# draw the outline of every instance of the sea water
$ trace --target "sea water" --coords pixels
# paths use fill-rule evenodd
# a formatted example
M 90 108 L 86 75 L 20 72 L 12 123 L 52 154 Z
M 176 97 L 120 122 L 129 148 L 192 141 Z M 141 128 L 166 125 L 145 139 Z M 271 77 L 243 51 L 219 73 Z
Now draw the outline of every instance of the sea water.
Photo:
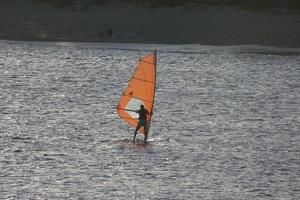
M 104 44 L 16 42 L 0 41 L 0 199 L 240 199 L 280 199 L 295 200 L 300 198 L 300 50 L 253 46 L 216 47 L 195 45 Z M 155 48 L 158 52 L 157 84 L 153 118 L 149 135 L 150 143 L 145 146 L 132 145 L 130 142 L 135 130 L 119 118 L 116 109 L 119 99 L 129 80 L 139 58 L 152 52 Z

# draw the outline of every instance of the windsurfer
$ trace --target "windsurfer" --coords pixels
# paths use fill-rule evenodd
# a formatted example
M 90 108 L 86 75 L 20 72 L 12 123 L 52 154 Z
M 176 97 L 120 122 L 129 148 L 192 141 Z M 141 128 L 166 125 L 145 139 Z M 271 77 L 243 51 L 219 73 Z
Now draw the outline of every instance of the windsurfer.
M 148 142 L 147 141 L 148 130 L 147 123 L 147 115 L 149 115 L 149 111 L 146 109 L 145 109 L 144 105 L 141 105 L 140 108 L 140 110 L 134 111 L 139 114 L 139 121 L 136 128 L 134 135 L 133 142 L 135 142 L 136 134 L 137 136 L 137 132 L 142 126 L 144 129 L 144 135 L 145 133 L 144 139 L 144 143 Z

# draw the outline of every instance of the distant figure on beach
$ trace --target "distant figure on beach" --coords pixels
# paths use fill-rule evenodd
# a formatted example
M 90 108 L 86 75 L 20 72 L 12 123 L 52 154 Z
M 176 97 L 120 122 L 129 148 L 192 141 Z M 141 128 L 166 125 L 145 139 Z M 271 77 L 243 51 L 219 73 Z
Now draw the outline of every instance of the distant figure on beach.
M 69 2 L 70 2 L 72 6 L 72 10 L 75 12 L 80 11 L 88 12 L 90 7 L 90 1 L 88 0 L 69 0 Z
M 149 113 L 147 109 L 145 109 L 144 105 L 140 105 L 140 110 L 138 110 L 135 112 L 139 114 L 139 119 L 134 135 L 133 142 L 135 142 L 136 135 L 138 130 L 142 127 L 144 128 L 144 135 L 145 133 L 144 139 L 144 143 L 148 142 L 147 141 L 148 130 L 147 125 L 147 115 L 149 115 Z
M 110 37 L 113 37 L 113 33 L 112 29 L 109 28 L 107 31 L 107 35 Z
M 99 39 L 101 37 L 113 37 L 114 36 L 113 33 L 112 29 L 108 28 L 107 30 L 103 29 L 99 31 L 98 35 Z

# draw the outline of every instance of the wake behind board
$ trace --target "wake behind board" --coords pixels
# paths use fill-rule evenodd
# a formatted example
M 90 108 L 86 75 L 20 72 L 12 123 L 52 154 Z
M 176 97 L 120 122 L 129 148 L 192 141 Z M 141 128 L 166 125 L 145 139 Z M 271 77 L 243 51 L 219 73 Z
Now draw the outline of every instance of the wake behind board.
M 118 140 L 114 143 L 118 144 L 122 149 L 122 147 L 125 148 L 134 148 L 138 147 L 143 148 L 147 147 L 152 146 L 152 142 L 148 141 L 145 144 L 144 141 L 139 139 L 134 142 L 133 143 L 132 139 L 125 139 L 123 140 Z
M 142 147 L 156 146 L 160 146 L 165 145 L 173 141 L 169 138 L 154 138 L 148 139 L 146 143 L 144 143 L 143 139 L 138 138 L 134 143 L 133 143 L 132 139 L 129 139 L 117 140 L 113 142 L 121 147 L 127 148 Z

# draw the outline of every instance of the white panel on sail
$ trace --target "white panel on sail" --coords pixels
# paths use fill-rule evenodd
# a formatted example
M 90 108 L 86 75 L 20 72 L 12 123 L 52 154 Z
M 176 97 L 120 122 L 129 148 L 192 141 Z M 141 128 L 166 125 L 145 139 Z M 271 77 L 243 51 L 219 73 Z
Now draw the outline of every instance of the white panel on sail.
M 126 106 L 125 109 L 132 110 L 138 110 L 140 109 L 140 105 L 144 105 L 143 101 L 139 99 L 133 98 L 132 97 Z M 136 119 L 138 119 L 139 116 L 138 113 L 130 111 L 126 111 L 130 116 Z

